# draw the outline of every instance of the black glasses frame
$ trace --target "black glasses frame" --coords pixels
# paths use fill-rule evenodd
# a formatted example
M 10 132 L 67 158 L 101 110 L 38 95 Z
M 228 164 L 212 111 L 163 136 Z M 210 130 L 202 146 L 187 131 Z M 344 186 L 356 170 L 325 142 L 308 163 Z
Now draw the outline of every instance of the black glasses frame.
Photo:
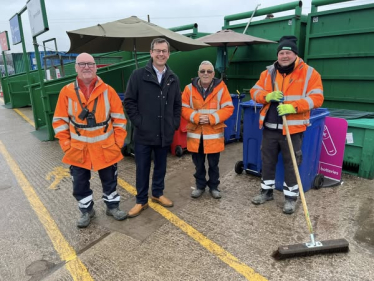
M 212 70 L 200 70 L 198 71 L 202 74 L 206 73 L 211 74 L 215 71 Z
M 97 63 L 90 62 L 84 63 L 86 62 L 82 62 L 78 63 L 75 63 L 81 68 L 85 68 L 87 65 L 89 68 L 93 68 L 96 64 Z

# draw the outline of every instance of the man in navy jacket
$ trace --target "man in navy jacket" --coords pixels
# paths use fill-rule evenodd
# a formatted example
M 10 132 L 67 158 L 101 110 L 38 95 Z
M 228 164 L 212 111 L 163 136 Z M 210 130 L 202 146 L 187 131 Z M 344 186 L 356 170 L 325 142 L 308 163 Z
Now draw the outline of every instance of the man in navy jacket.
M 127 86 L 124 102 L 125 110 L 134 126 L 134 147 L 136 166 L 136 187 L 137 191 L 136 200 L 136 204 L 128 213 L 129 218 L 139 215 L 142 211 L 148 207 L 148 199 L 149 179 L 151 164 L 151 156 L 153 151 L 154 157 L 154 168 L 152 180 L 152 200 L 160 204 L 165 207 L 172 207 L 174 203 L 163 195 L 164 185 L 164 180 L 166 172 L 167 154 L 170 148 L 175 131 L 179 128 L 181 111 L 181 95 L 179 81 L 178 77 L 171 70 L 166 64 L 170 54 L 170 45 L 164 38 L 157 38 L 152 41 L 150 53 L 151 58 L 147 65 L 143 68 L 138 69 L 133 72 Z

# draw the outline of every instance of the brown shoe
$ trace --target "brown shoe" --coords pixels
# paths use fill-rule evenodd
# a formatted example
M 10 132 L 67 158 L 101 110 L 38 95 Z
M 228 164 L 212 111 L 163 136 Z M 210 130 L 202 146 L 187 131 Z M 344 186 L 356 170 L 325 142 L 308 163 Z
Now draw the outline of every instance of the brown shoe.
M 143 210 L 144 210 L 148 208 L 148 203 L 144 204 L 137 204 L 128 212 L 128 216 L 126 217 L 131 218 L 138 216 Z
M 152 201 L 161 205 L 162 206 L 167 207 L 171 207 L 173 206 L 173 202 L 164 196 L 163 195 L 158 198 L 152 196 Z

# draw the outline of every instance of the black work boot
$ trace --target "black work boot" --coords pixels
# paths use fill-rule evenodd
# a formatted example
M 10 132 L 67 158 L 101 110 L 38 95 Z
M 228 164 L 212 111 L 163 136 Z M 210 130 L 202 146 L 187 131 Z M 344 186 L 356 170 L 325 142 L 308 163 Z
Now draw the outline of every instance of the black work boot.
M 269 190 L 263 189 L 261 189 L 261 193 L 258 195 L 254 197 L 253 196 L 252 203 L 256 205 L 257 205 L 265 203 L 267 201 L 273 200 L 273 189 L 267 189 Z
M 191 197 L 194 198 L 199 198 L 205 191 L 205 189 L 199 189 L 197 188 L 193 190 L 191 194 Z
M 116 207 L 111 209 L 107 208 L 106 213 L 107 216 L 113 216 L 114 219 L 119 221 L 123 220 L 127 218 L 127 214 L 123 211 L 118 208 L 120 207 Z
M 295 212 L 296 204 L 296 199 L 291 199 L 286 197 L 285 200 L 284 206 L 283 209 L 283 213 L 287 214 L 291 214 Z
M 210 192 L 211 196 L 215 199 L 221 199 L 222 196 L 221 195 L 220 191 L 217 189 L 211 189 Z
M 95 211 L 93 208 L 90 212 L 86 212 L 82 213 L 80 218 L 78 219 L 77 223 L 77 227 L 81 228 L 85 228 L 90 224 L 91 220 L 95 215 Z

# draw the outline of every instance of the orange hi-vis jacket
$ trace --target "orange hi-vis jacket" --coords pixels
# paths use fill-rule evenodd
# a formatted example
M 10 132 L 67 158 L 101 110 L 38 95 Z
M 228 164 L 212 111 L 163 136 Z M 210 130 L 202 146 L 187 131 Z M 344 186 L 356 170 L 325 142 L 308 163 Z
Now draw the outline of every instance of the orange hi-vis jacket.
M 98 99 L 95 114 L 96 124 L 94 127 L 87 127 L 87 117 L 83 121 L 78 117 L 82 110 L 76 93 L 75 86 L 77 82 L 66 85 L 60 92 L 55 111 L 52 124 L 55 132 L 55 137 L 59 139 L 60 146 L 65 153 L 62 162 L 68 164 L 88 169 L 92 168 L 96 171 L 110 166 L 116 163 L 122 159 L 121 148 L 124 144 L 126 136 L 126 120 L 120 98 L 114 89 L 105 83 L 99 78 L 91 95 L 87 101 L 83 93 L 79 90 L 80 97 L 83 107 L 87 107 L 90 112 L 94 109 L 95 99 Z
M 270 103 L 267 103 L 265 99 L 266 95 L 276 90 L 282 91 L 284 96 L 284 104 L 292 104 L 296 110 L 296 114 L 290 114 L 286 115 L 287 123 L 289 128 L 290 134 L 293 134 L 305 131 L 309 123 L 310 109 L 321 107 L 324 99 L 322 83 L 320 75 L 313 67 L 307 65 L 301 58 L 297 58 L 294 69 L 289 75 L 283 75 L 278 72 L 274 65 L 269 66 L 266 70 L 262 72 L 260 78 L 250 91 L 251 97 L 256 103 L 260 103 L 264 105 L 260 112 L 260 128 L 262 128 Z M 284 126 L 282 126 L 284 135 L 286 134 Z M 275 84 L 277 81 L 278 89 Z
M 231 97 L 224 82 L 220 81 L 219 83 L 207 97 L 205 101 L 196 87 L 191 84 L 186 86 L 182 94 L 182 117 L 189 121 L 187 128 L 187 151 L 198 153 L 201 136 L 203 134 L 203 145 L 205 154 L 216 153 L 220 152 L 224 150 L 224 128 L 227 126 L 223 123 L 232 115 L 234 108 Z M 201 114 L 209 114 L 209 124 L 199 124 L 199 119 Z

